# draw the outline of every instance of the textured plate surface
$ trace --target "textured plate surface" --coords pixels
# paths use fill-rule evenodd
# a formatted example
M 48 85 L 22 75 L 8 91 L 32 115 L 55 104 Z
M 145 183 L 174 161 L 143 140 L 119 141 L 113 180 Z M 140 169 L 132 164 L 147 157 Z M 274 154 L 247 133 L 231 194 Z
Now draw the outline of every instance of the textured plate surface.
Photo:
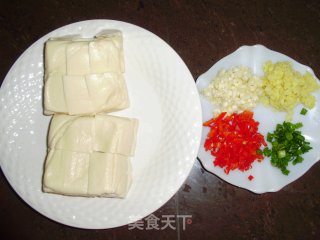
M 0 116 L 1 141 L 0 145 L 1 167 L 9 182 L 18 194 L 31 206 L 39 212 L 52 219 L 70 226 L 93 229 L 110 228 L 127 224 L 148 215 L 160 207 L 173 196 L 186 179 L 192 167 L 198 151 L 201 135 L 201 107 L 198 93 L 192 75 L 182 60 L 172 48 L 157 36 L 137 26 L 122 22 L 109 20 L 92 20 L 76 23 L 62 27 L 44 36 L 27 49 L 15 63 L 7 75 L 1 87 L 0 97 L 1 101 Z M 138 118 L 140 122 L 135 156 L 132 160 L 133 170 L 133 184 L 126 198 L 120 199 L 69 197 L 42 193 L 41 188 L 41 182 L 43 166 L 46 154 L 46 136 L 50 118 L 42 115 L 43 62 L 43 52 L 44 42 L 50 37 L 70 35 L 79 35 L 90 38 L 104 29 L 118 29 L 123 32 L 126 70 L 125 75 L 131 103 L 131 107 L 115 114 L 119 115 Z
M 313 149 L 303 155 L 305 160 L 302 163 L 295 166 L 289 166 L 290 174 L 287 176 L 283 175 L 279 169 L 271 166 L 270 158 L 265 158 L 261 163 L 255 162 L 249 171 L 243 172 L 237 170 L 231 171 L 227 176 L 220 167 L 214 167 L 213 162 L 213 158 L 210 153 L 205 151 L 203 145 L 209 129 L 204 126 L 202 134 L 200 148 L 198 156 L 205 168 L 231 184 L 244 188 L 256 193 L 273 192 L 277 191 L 302 176 L 314 164 L 320 159 L 320 105 L 320 93 L 318 91 L 313 94 L 317 100 L 317 104 L 313 109 L 308 111 L 307 115 L 303 116 L 299 114 L 303 105 L 296 106 L 292 122 L 302 122 L 304 126 L 301 130 L 306 139 L 310 142 Z M 303 74 L 307 71 L 315 77 L 314 72 L 310 68 L 299 63 L 285 55 L 271 50 L 261 45 L 254 46 L 245 46 L 241 47 L 231 54 L 225 57 L 212 66 L 208 71 L 200 76 L 197 80 L 197 87 L 199 92 L 208 85 L 222 68 L 228 69 L 234 66 L 244 65 L 250 67 L 255 75 L 263 76 L 262 64 L 269 59 L 273 62 L 282 61 L 289 61 L 293 64 L 293 68 Z M 285 113 L 274 112 L 271 108 L 259 105 L 254 110 L 254 119 L 260 122 L 259 131 L 265 136 L 270 132 L 274 130 L 277 123 L 282 123 L 285 119 Z M 203 121 L 209 120 L 212 116 L 213 106 L 202 94 L 200 97 L 202 107 Z M 247 180 L 249 175 L 255 176 L 252 181 Z

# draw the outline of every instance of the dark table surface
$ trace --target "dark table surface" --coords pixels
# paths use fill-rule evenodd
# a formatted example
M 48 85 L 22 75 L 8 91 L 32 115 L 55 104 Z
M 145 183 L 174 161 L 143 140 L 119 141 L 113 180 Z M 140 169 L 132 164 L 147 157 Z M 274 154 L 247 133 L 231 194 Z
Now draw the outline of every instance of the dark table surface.
M 299 62 L 311 67 L 319 78 L 320 71 L 320 1 L 281 0 L 257 1 L 178 1 L 123 1 L 81 0 L 23 1 L 7 0 L 1 2 L 0 13 L 0 37 L 2 41 L 0 45 L 0 78 L 2 82 L 15 60 L 34 42 L 47 33 L 66 24 L 89 19 L 114 19 L 136 24 L 158 35 L 174 48 L 186 63 L 195 79 L 221 58 L 229 54 L 242 45 L 261 44 L 290 56 Z M 0 183 L 1 239 L 6 236 L 10 239 L 220 239 L 320 239 L 320 163 L 316 164 L 300 178 L 277 192 L 258 195 L 229 184 L 203 169 L 197 159 L 190 175 L 177 193 L 162 207 L 153 214 L 158 217 L 169 215 L 192 215 L 192 222 L 187 222 L 184 230 L 182 223 L 176 225 L 175 229 L 167 228 L 163 230 L 129 229 L 129 226 L 103 230 L 86 230 L 69 227 L 50 220 L 38 213 L 30 207 L 13 191 L 1 171 Z

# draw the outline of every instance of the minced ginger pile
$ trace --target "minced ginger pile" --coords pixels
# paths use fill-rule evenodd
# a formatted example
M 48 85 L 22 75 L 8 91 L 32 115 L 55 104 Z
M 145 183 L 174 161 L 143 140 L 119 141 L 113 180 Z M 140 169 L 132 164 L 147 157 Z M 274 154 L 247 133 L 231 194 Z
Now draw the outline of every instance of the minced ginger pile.
M 290 62 L 279 62 L 274 64 L 270 61 L 267 61 L 263 66 L 264 75 L 262 78 L 262 84 L 263 94 L 261 97 L 261 102 L 265 104 L 270 106 L 279 111 L 283 111 L 287 112 L 286 120 L 291 120 L 295 106 L 301 103 L 306 107 L 310 109 L 314 107 L 316 102 L 315 97 L 310 93 L 320 88 L 316 81 L 314 77 L 308 72 L 303 75 L 297 71 L 294 70 Z

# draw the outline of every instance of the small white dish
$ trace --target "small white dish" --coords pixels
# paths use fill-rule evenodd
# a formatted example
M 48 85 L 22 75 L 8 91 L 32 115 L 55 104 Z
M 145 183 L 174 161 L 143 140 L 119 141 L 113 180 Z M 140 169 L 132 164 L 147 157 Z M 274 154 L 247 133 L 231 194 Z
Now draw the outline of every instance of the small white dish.
M 250 170 L 243 172 L 239 170 L 230 171 L 228 175 L 219 167 L 213 166 L 213 157 L 210 153 L 205 151 L 203 145 L 208 132 L 209 128 L 203 126 L 200 148 L 198 156 L 205 169 L 226 181 L 234 185 L 251 191 L 256 193 L 275 192 L 302 176 L 306 172 L 320 159 L 320 91 L 313 93 L 317 100 L 317 105 L 304 116 L 299 114 L 303 105 L 296 106 L 292 122 L 302 122 L 303 126 L 301 130 L 303 134 L 310 143 L 313 149 L 303 155 L 305 161 L 294 166 L 289 165 L 290 175 L 284 176 L 278 168 L 271 166 L 270 158 L 265 157 L 261 163 L 255 161 Z M 199 77 L 196 82 L 200 97 L 202 107 L 203 121 L 206 121 L 212 118 L 213 106 L 201 93 L 202 89 L 207 86 L 221 69 L 228 69 L 234 66 L 244 65 L 251 68 L 254 74 L 261 76 L 263 75 L 262 64 L 269 59 L 273 62 L 284 61 L 289 61 L 293 64 L 293 68 L 303 74 L 308 71 L 317 79 L 312 69 L 295 61 L 295 60 L 283 54 L 271 50 L 261 45 L 255 45 L 253 46 L 242 46 L 234 52 L 223 58 L 215 64 L 206 72 Z M 285 119 L 285 114 L 281 112 L 276 112 L 269 108 L 260 104 L 253 109 L 254 115 L 254 119 L 260 122 L 259 130 L 265 137 L 268 132 L 273 132 L 277 123 L 282 123 Z M 248 178 L 249 174 L 255 178 L 251 181 Z
M 1 168 L 12 187 L 22 199 L 37 211 L 51 219 L 70 226 L 91 229 L 101 229 L 117 227 L 136 221 L 150 214 L 166 203 L 178 190 L 188 176 L 196 158 L 199 146 L 202 128 L 201 109 L 199 97 L 193 77 L 184 62 L 170 46 L 154 34 L 140 27 L 124 22 L 108 20 L 90 20 L 67 25 L 51 32 L 37 41 L 26 50 L 15 63 L 7 75 L 1 87 L 0 96 L 1 103 L 0 114 L 0 131 L 1 135 L 0 144 Z M 132 160 L 133 174 L 133 181 L 130 191 L 125 199 L 71 197 L 45 193 L 41 192 L 43 165 L 46 155 L 46 138 L 50 117 L 43 115 L 42 101 L 43 75 L 43 53 L 44 43 L 48 38 L 69 35 L 80 35 L 84 37 L 91 37 L 105 29 L 118 29 L 122 31 L 124 39 L 125 64 L 126 70 L 125 76 L 130 100 L 130 108 L 115 114 L 118 115 L 137 118 L 139 122 L 139 128 L 135 155 Z

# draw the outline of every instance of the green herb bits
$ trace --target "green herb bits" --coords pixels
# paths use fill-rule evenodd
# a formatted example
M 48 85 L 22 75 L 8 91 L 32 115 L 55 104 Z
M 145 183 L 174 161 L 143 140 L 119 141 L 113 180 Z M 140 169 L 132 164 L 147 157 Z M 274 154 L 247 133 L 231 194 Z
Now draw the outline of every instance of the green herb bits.
M 309 142 L 306 141 L 304 136 L 297 129 L 301 128 L 304 125 L 300 122 L 296 123 L 286 122 L 286 121 L 281 124 L 277 124 L 275 131 L 267 134 L 267 141 L 271 143 L 271 149 L 267 147 L 263 150 L 263 154 L 268 157 L 271 157 L 271 164 L 276 167 L 280 169 L 284 175 L 288 175 L 290 171 L 287 168 L 290 161 L 294 165 L 300 163 L 304 160 L 302 155 L 312 149 Z

